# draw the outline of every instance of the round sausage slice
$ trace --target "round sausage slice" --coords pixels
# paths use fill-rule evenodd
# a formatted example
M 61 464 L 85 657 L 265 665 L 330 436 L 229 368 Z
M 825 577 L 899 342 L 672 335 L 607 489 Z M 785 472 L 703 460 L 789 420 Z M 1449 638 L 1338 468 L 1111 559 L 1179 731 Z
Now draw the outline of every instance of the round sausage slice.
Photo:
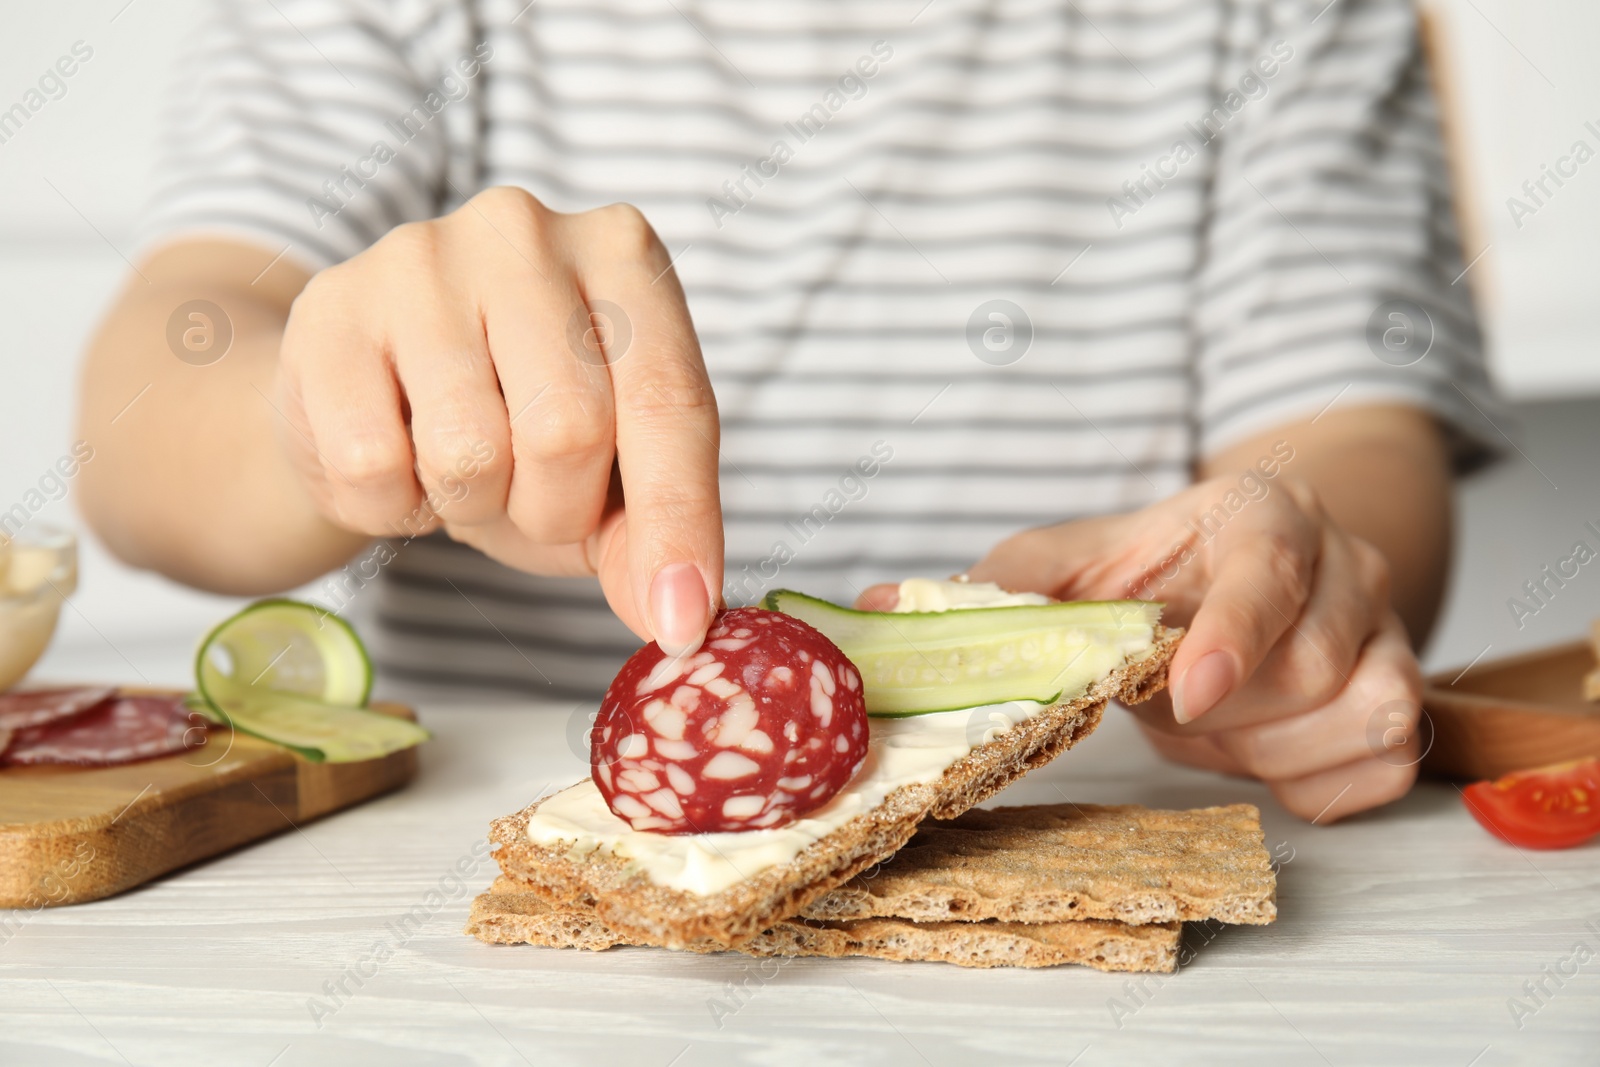
M 792 616 L 755 608 L 738 608 L 719 613 L 698 652 L 671 659 L 654 642 L 631 656 L 608 689 L 591 732 L 591 769 L 595 783 L 612 811 L 636 830 L 673 834 L 743 831 L 781 827 L 825 805 L 851 780 L 867 754 L 868 728 L 860 672 L 826 636 Z
M 88 766 L 106 766 L 174 754 L 204 743 L 205 723 L 176 697 L 141 695 L 124 695 L 111 698 L 72 718 L 53 721 L 18 730 L 4 753 L 4 762 L 12 764 L 74 764 Z
M 85 687 L 73 687 L 23 690 L 0 693 L 0 730 L 18 730 L 58 720 L 71 718 L 112 697 L 116 691 L 110 687 Z

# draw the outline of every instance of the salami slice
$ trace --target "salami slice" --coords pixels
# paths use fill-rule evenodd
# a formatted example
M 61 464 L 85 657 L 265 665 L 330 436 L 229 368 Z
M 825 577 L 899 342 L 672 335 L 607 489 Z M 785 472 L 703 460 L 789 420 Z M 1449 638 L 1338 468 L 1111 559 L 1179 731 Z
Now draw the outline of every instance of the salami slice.
M 107 700 L 72 719 L 60 720 L 18 730 L 3 757 L 10 764 L 70 764 L 100 766 L 131 762 L 180 752 L 204 742 L 203 721 L 177 698 L 154 696 L 122 696 Z
M 636 830 L 675 834 L 756 830 L 783 826 L 829 802 L 856 773 L 867 753 L 868 729 L 860 672 L 835 645 L 810 625 L 783 613 L 740 607 L 719 614 L 698 652 L 674 660 L 653 643 L 631 656 L 607 691 L 591 733 L 591 765 L 594 781 L 611 810 Z
M 18 730 L 74 716 L 113 696 L 116 691 L 110 687 L 70 687 L 17 691 L 0 693 L 0 730 Z

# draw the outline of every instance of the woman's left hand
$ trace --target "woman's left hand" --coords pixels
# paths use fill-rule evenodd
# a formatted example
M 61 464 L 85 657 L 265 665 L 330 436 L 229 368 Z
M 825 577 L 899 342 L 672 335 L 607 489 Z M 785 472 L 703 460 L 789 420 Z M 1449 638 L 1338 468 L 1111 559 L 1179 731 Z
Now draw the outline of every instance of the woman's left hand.
M 1189 628 L 1169 667 L 1169 691 L 1133 710 L 1150 741 L 1165 757 L 1192 766 L 1262 779 L 1289 811 L 1322 824 L 1403 797 L 1417 776 L 1421 675 L 1404 627 L 1389 604 L 1389 567 L 1377 549 L 1334 524 L 1309 486 L 1283 473 L 1268 481 L 1252 471 L 1241 476 L 1213 478 L 1141 511 L 1028 530 L 1005 540 L 969 572 L 971 579 L 1065 599 L 1148 599 L 1165 601 L 1164 622 Z M 874 587 L 864 599 L 882 607 L 892 588 Z

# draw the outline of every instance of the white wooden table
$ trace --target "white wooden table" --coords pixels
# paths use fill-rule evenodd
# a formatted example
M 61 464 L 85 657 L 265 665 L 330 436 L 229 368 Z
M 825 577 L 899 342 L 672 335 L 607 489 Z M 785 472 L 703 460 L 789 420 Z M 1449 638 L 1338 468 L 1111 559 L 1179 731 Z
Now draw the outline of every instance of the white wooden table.
M 1086 969 L 972 971 L 940 964 L 704 957 L 638 948 L 594 954 L 481 944 L 461 933 L 470 897 L 492 881 L 493 863 L 478 858 L 488 820 L 584 773 L 568 742 L 572 705 L 421 699 L 422 718 L 436 733 L 412 787 L 103 902 L 0 917 L 0 1064 L 278 1065 L 503 1064 L 753 1065 L 1035 1063 L 1095 1065 L 1152 1063 L 1492 1065 L 1600 1063 L 1600 843 L 1567 852 L 1522 854 L 1489 838 L 1464 812 L 1454 787 L 1427 783 L 1390 810 L 1333 827 L 1311 827 L 1284 814 L 1257 785 L 1167 767 L 1151 756 L 1120 711 L 1082 746 L 1004 794 L 1007 802 L 1096 801 L 1184 807 L 1245 800 L 1262 805 L 1268 845 L 1282 862 L 1277 925 L 1224 928 L 1210 940 L 1190 928 L 1195 960 L 1175 976 L 1109 975 Z M 1508 1003 L 1547 967 L 1572 971 L 1579 943 L 1595 954 L 1517 1025 Z

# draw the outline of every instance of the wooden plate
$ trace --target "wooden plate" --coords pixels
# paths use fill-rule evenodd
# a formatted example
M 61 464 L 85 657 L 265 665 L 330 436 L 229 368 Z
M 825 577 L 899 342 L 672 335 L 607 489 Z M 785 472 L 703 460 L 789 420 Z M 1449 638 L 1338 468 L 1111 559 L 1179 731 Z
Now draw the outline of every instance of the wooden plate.
M 350 763 L 313 763 L 273 744 L 237 732 L 213 730 L 204 745 L 187 753 L 113 767 L 28 766 L 0 769 L 0 907 L 33 908 L 95 900 L 124 891 L 157 876 L 400 787 L 416 774 L 418 750 L 414 747 L 377 759 Z M 410 707 L 375 701 L 370 710 L 415 720 Z
M 1422 763 L 1424 771 L 1443 777 L 1483 779 L 1572 759 L 1600 755 L 1600 706 L 1583 701 L 1583 676 L 1595 668 L 1595 652 L 1590 643 L 1582 641 L 1479 665 L 1451 685 L 1459 671 L 1444 672 L 1427 680 L 1422 701 L 1433 727 L 1433 743 Z

